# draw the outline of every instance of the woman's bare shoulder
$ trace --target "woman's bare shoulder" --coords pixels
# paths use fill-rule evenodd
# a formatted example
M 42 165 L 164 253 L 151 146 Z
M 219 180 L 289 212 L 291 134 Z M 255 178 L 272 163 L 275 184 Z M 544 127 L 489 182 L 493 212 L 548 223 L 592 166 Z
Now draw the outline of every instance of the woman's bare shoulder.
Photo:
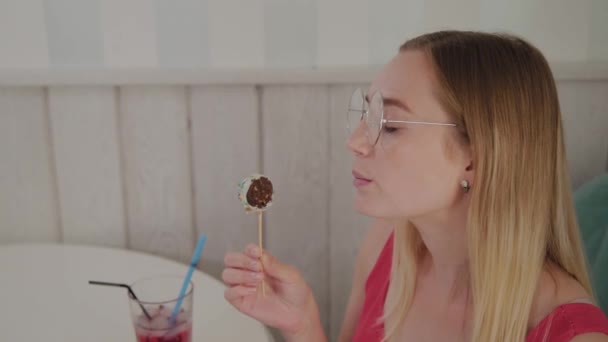
M 541 275 L 535 296 L 529 323 L 530 327 L 536 326 L 537 324 L 554 310 L 561 305 L 576 302 L 584 302 L 593 303 L 592 295 L 573 277 L 558 266 L 552 263 L 548 263 Z

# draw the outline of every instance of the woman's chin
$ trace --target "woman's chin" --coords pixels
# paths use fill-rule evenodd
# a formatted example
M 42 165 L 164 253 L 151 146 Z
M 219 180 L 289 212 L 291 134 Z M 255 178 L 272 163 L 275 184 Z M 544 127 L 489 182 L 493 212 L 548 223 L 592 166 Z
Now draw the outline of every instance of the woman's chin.
M 377 210 L 374 210 L 374 205 L 369 199 L 364 197 L 359 194 L 358 193 L 355 197 L 354 202 L 354 210 L 358 213 L 365 216 L 376 217 L 378 213 Z
M 357 194 L 354 198 L 353 207 L 356 212 L 364 216 L 380 219 L 384 219 L 399 220 L 409 216 L 410 211 L 400 210 L 391 205 L 389 202 L 373 199 L 368 196 L 362 196 L 361 194 Z

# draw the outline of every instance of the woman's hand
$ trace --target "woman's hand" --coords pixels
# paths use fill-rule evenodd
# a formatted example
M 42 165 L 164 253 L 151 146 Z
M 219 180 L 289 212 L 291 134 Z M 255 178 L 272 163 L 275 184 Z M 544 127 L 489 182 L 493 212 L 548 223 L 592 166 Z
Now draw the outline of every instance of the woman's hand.
M 225 268 L 221 276 L 228 286 L 224 297 L 241 312 L 265 324 L 280 330 L 288 340 L 305 340 L 314 335 L 318 342 L 319 333 L 324 338 L 317 306 L 310 288 L 301 275 L 294 267 L 282 263 L 266 252 L 262 252 L 256 245 L 249 244 L 243 253 L 227 253 L 225 257 Z M 265 296 L 262 292 L 261 282 L 265 282 Z

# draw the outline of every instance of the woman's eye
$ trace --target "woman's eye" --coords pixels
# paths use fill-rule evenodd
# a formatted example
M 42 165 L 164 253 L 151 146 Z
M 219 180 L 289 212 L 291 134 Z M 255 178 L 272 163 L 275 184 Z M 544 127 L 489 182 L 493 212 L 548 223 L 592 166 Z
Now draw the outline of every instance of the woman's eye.
M 399 129 L 396 127 L 392 127 L 384 126 L 383 129 L 386 133 L 393 133 L 397 131 Z

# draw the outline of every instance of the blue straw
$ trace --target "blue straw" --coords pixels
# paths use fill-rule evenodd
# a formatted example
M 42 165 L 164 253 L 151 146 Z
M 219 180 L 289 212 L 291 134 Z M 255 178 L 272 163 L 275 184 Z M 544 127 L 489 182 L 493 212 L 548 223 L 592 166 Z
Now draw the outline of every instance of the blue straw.
M 176 304 L 170 318 L 172 322 L 175 322 L 178 313 L 182 304 L 184 297 L 192 276 L 193 272 L 197 265 L 207 238 L 203 233 L 199 239 L 193 255 L 191 261 L 187 274 L 185 278 Z

